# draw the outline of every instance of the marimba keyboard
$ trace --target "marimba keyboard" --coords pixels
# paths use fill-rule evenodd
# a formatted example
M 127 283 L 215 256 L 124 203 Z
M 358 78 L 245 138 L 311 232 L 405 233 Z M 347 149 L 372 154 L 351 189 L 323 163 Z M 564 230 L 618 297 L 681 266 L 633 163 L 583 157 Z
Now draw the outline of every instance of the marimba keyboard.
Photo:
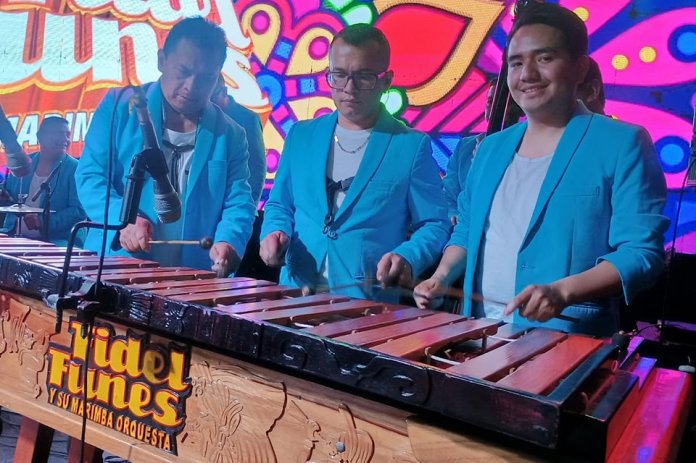
M 102 279 L 119 293 L 116 318 L 186 340 L 266 362 L 424 410 L 489 428 L 548 448 L 575 443 L 576 433 L 600 443 L 589 450 L 592 457 L 607 456 L 617 442 L 608 436 L 610 427 L 623 426 L 631 416 L 620 411 L 635 404 L 628 400 L 640 379 L 625 370 L 638 363 L 632 348 L 622 353 L 608 341 L 537 328 L 532 329 L 487 319 L 468 319 L 459 315 L 327 294 L 302 295 L 300 290 L 265 281 L 243 278 L 221 279 L 209 271 L 181 268 L 161 268 L 157 263 L 132 258 L 104 257 Z M 4 287 L 37 296 L 57 289 L 57 276 L 63 265 L 62 249 L 29 240 L 0 238 L 0 263 Z M 71 259 L 70 287 L 76 290 L 84 279 L 95 279 L 100 260 L 93 252 L 81 251 Z M 578 429 L 562 434 L 561 423 L 569 413 Z M 619 376 L 621 381 L 601 381 Z

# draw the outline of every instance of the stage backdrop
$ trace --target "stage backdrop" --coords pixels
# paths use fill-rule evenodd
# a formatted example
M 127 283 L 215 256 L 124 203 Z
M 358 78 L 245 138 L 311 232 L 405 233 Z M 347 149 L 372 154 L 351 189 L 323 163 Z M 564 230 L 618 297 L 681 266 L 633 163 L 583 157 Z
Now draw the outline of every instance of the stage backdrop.
M 500 69 L 502 49 L 510 26 L 513 1 L 465 0 L 183 0 L 0 0 L 0 100 L 28 150 L 36 149 L 36 131 L 41 120 L 48 115 L 61 115 L 71 122 L 73 142 L 69 152 L 78 158 L 93 111 L 108 87 L 157 80 L 156 52 L 170 28 L 183 17 L 200 14 L 221 25 L 228 35 L 229 51 L 224 71 L 230 94 L 239 102 L 259 113 L 263 120 L 268 163 L 266 197 L 276 172 L 285 135 L 295 122 L 334 110 L 324 75 L 328 65 L 328 46 L 332 36 L 346 24 L 369 22 L 383 30 L 391 42 L 393 54 L 394 87 L 383 98 L 388 109 L 410 125 L 433 136 L 434 157 L 442 170 L 461 136 L 482 131 L 486 83 Z M 647 127 L 655 143 L 670 191 L 666 212 L 673 220 L 690 150 L 692 108 L 696 102 L 696 0 L 563 0 L 559 3 L 575 11 L 588 24 L 591 54 L 600 65 L 605 80 L 609 115 Z M 680 216 L 677 245 L 683 252 L 696 252 L 696 193 L 686 191 Z

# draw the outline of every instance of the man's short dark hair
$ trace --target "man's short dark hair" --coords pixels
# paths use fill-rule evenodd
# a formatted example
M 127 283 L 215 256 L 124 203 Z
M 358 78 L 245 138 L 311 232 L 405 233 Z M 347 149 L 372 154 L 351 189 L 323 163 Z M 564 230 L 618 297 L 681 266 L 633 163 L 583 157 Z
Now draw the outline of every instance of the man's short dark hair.
M 561 33 L 564 47 L 568 52 L 572 59 L 575 60 L 588 53 L 588 38 L 587 29 L 584 22 L 572 11 L 557 4 L 545 3 L 535 3 L 526 7 L 519 16 L 515 20 L 511 31 L 508 36 L 508 46 L 513 37 L 521 27 L 538 24 L 546 25 L 556 29 Z
M 589 61 L 588 71 L 583 81 L 578 85 L 578 89 L 584 94 L 591 85 L 593 81 L 598 81 L 598 92 L 597 99 L 603 110 L 606 100 L 602 75 L 598 63 L 590 56 Z
M 37 134 L 40 134 L 48 128 L 59 125 L 69 125 L 69 121 L 64 118 L 56 116 L 51 116 L 43 119 L 43 120 L 39 127 Z
M 337 39 L 341 39 L 349 45 L 359 48 L 365 48 L 372 44 L 376 44 L 384 61 L 388 67 L 390 60 L 390 46 L 383 32 L 370 24 L 359 23 L 348 26 L 335 35 L 331 43 L 331 47 L 335 43 Z
M 598 63 L 594 59 L 590 57 L 589 60 L 589 65 L 587 74 L 584 82 L 588 82 L 592 80 L 597 80 L 601 83 L 603 83 L 601 72 Z
M 186 18 L 174 25 L 167 37 L 164 43 L 163 49 L 165 56 L 169 55 L 175 48 L 182 39 L 186 39 L 201 49 L 217 57 L 220 64 L 224 63 L 227 55 L 227 43 L 225 34 L 222 28 L 200 16 Z

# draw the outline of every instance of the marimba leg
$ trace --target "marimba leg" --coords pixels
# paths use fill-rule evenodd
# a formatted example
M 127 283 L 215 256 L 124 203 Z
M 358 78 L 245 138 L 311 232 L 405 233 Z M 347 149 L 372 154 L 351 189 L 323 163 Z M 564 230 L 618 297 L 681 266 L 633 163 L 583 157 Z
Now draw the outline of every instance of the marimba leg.
M 81 440 L 70 437 L 67 463 L 101 463 L 101 450 L 89 444 L 85 443 L 84 459 L 80 462 Z
M 14 455 L 14 461 L 18 462 L 37 463 L 44 463 L 48 461 L 49 454 L 54 432 L 52 428 L 43 425 L 24 416 L 22 419 Z

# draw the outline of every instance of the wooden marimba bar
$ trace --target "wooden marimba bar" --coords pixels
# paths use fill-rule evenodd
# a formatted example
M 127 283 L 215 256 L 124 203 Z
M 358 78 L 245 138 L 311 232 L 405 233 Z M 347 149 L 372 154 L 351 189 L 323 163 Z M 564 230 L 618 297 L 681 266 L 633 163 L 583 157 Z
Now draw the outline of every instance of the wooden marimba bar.
M 593 458 L 608 458 L 619 442 L 617 430 L 627 426 L 643 395 L 642 387 L 655 363 L 641 359 L 629 348 L 630 355 L 620 356 L 608 341 L 536 328 L 523 327 L 486 319 L 470 319 L 454 314 L 327 294 L 302 296 L 299 289 L 247 278 L 220 279 L 209 271 L 181 268 L 161 268 L 155 262 L 119 257 L 105 257 L 101 280 L 124 291 L 126 302 L 140 309 L 124 308 L 118 314 L 141 321 L 147 317 L 151 328 L 168 330 L 177 323 L 155 324 L 158 316 L 145 313 L 141 300 L 156 300 L 148 308 L 171 318 L 177 312 L 182 319 L 175 335 L 206 341 L 225 341 L 222 347 L 313 376 L 321 376 L 332 361 L 337 371 L 326 371 L 328 379 L 410 405 L 503 432 L 546 447 L 566 447 L 572 451 L 581 450 Z M 0 254 L 57 269 L 63 268 L 62 249 L 25 239 L 0 238 Z M 99 258 L 92 252 L 79 251 L 69 265 L 73 276 L 91 279 L 96 277 Z M 398 375 L 404 383 L 397 395 L 378 381 L 393 381 Z M 562 421 L 571 422 L 578 429 L 559 429 Z M 433 394 L 448 394 L 445 398 L 427 397 Z M 354 373 L 345 376 L 346 368 Z

